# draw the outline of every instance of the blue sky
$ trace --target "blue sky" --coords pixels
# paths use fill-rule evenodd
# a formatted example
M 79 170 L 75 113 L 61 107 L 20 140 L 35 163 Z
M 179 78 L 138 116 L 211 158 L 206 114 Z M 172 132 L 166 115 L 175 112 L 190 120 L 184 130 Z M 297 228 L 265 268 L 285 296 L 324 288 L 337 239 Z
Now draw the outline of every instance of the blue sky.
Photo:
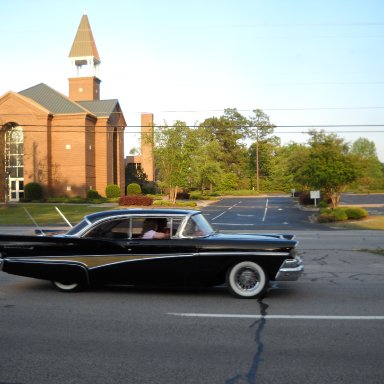
M 101 59 L 100 71 L 102 99 L 118 98 L 127 121 L 126 136 L 126 151 L 136 146 L 138 137 L 136 125 L 140 124 L 140 112 L 153 112 L 157 124 L 179 120 L 192 124 L 213 116 L 220 116 L 226 108 L 236 108 L 246 116 L 252 115 L 252 110 L 258 108 L 267 113 L 283 143 L 291 141 L 306 142 L 309 136 L 305 133 L 312 126 L 321 126 L 328 132 L 334 132 L 351 143 L 361 136 L 374 141 L 380 160 L 384 161 L 384 2 L 379 0 L 300 0 L 204 0 L 184 1 L 178 0 L 92 1 L 0 0 L 1 23 L 0 28 L 1 59 L 0 64 L 0 96 L 10 90 L 17 92 L 39 83 L 44 83 L 64 94 L 68 95 L 68 55 L 82 15 L 86 9 Z

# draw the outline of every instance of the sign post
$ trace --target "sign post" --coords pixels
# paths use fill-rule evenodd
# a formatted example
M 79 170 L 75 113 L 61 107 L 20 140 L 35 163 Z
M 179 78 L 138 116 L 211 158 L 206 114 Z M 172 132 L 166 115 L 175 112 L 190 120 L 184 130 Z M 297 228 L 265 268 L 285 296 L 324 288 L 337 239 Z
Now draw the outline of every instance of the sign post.
M 314 205 L 316 208 L 317 204 L 316 203 L 317 199 L 320 199 L 320 191 L 310 191 L 310 198 L 313 199 L 314 199 Z

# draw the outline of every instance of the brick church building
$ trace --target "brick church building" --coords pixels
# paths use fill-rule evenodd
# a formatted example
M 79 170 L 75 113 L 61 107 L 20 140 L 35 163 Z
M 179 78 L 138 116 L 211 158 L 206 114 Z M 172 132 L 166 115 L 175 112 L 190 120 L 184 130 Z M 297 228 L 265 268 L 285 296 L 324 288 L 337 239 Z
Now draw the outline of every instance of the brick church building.
M 0 97 L 0 200 L 18 201 L 23 197 L 24 187 L 27 183 L 36 182 L 42 186 L 45 196 L 86 196 L 88 190 L 93 189 L 104 195 L 106 186 L 110 184 L 119 184 L 123 195 L 125 189 L 124 166 L 124 130 L 126 123 L 118 100 L 100 100 L 100 80 L 98 76 L 100 60 L 87 15 L 83 14 L 69 55 L 70 71 L 68 96 L 64 95 L 45 84 L 41 83 L 17 93 L 10 91 Z

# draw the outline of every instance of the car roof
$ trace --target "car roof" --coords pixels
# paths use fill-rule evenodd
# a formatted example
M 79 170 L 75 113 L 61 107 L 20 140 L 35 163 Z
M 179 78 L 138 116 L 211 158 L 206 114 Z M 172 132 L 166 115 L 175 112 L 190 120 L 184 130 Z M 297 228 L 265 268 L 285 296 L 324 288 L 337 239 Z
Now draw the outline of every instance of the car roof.
M 147 216 L 156 215 L 172 216 L 175 215 L 183 216 L 196 214 L 201 212 L 197 210 L 177 209 L 142 209 L 138 208 L 136 209 L 124 209 L 110 210 L 93 213 L 86 216 L 85 217 L 88 221 L 93 222 L 109 217 L 117 216 L 136 215 L 149 215 Z

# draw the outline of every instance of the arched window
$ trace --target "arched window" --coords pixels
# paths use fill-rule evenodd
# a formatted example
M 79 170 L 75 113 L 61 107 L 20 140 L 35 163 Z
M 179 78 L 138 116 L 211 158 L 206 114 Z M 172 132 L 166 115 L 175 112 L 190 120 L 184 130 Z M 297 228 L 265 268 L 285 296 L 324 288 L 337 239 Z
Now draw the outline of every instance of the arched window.
M 22 127 L 19 126 L 13 123 L 9 123 L 5 128 L 5 170 L 6 180 L 8 180 L 8 195 L 10 201 L 18 201 L 24 197 L 24 136 Z

